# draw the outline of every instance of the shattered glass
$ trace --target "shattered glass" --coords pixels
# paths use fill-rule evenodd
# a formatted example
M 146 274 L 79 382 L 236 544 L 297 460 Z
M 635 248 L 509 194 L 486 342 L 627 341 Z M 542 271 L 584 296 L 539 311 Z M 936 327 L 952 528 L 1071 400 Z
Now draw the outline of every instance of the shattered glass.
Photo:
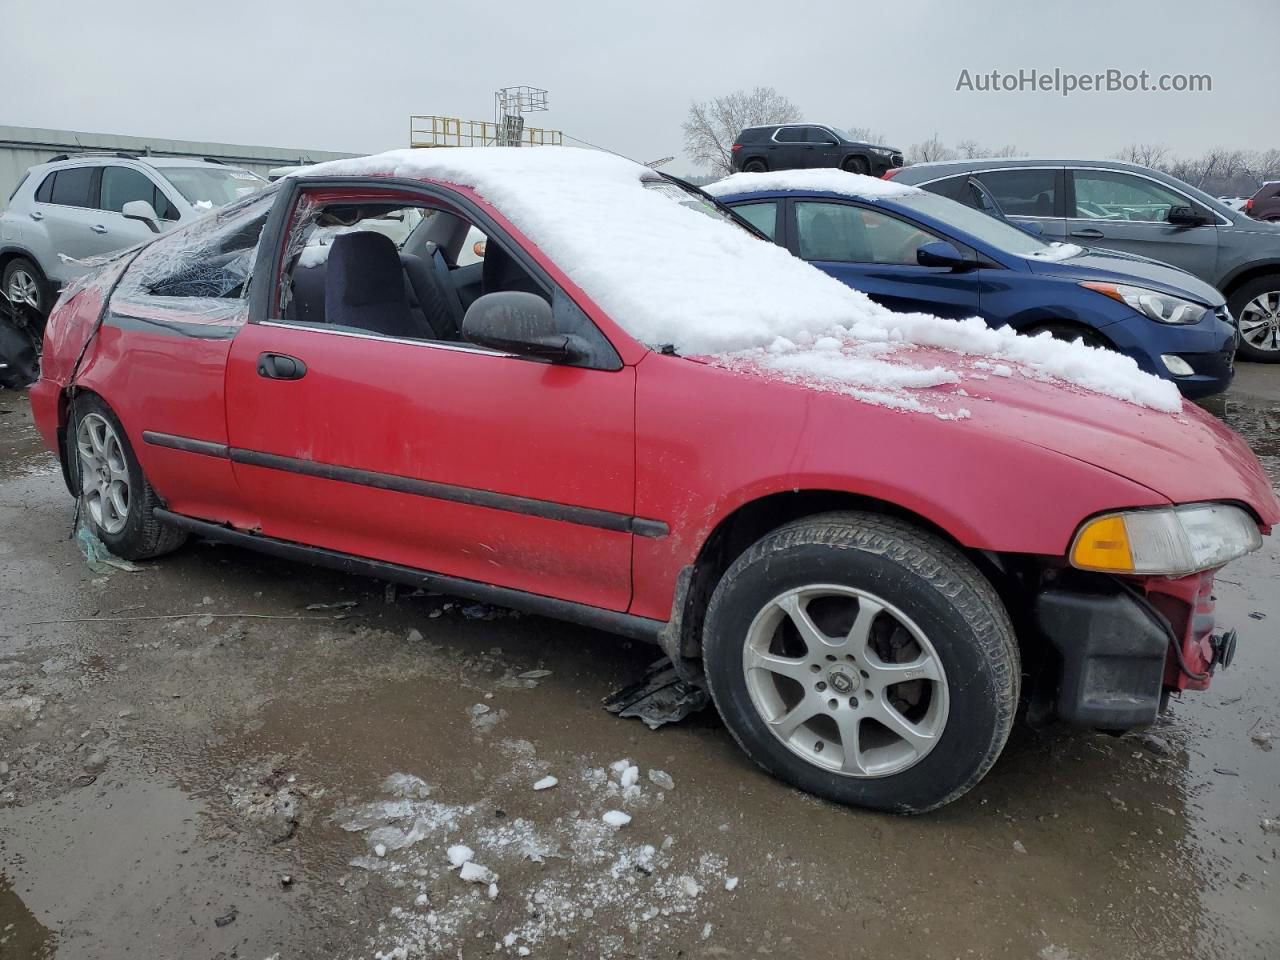
M 119 285 L 112 300 L 112 311 L 150 320 L 238 327 L 247 321 L 248 311 L 247 296 L 260 237 L 275 199 L 276 189 L 268 189 L 226 206 L 148 245 L 140 252 Z

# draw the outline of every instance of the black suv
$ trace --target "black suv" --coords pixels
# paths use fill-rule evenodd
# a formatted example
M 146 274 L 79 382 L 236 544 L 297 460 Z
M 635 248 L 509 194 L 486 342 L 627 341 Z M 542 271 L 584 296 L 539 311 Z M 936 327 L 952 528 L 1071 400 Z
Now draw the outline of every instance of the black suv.
M 852 139 L 848 134 L 836 127 L 816 124 L 775 124 L 745 128 L 741 131 L 732 146 L 732 167 L 733 171 L 754 172 L 787 169 L 833 167 L 856 173 L 882 176 L 887 170 L 903 167 L 903 155 L 899 148 L 863 143 Z

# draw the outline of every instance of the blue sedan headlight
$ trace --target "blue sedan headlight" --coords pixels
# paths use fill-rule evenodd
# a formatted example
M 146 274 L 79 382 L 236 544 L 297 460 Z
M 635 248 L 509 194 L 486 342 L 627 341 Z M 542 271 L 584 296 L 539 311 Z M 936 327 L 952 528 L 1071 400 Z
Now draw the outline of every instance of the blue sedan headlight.
M 1180 325 L 1193 324 L 1201 321 L 1212 312 L 1210 308 L 1198 303 L 1150 289 L 1128 285 L 1090 281 L 1080 283 L 1081 286 L 1126 304 L 1136 311 L 1159 323 Z

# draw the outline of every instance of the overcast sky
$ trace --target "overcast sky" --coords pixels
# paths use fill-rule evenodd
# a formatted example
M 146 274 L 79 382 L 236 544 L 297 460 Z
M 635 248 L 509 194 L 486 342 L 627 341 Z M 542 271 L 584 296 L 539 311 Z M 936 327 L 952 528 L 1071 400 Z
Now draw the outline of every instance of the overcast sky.
M 358 152 L 407 146 L 408 117 L 415 113 L 491 120 L 495 88 L 522 83 L 548 88 L 551 110 L 528 119 L 645 161 L 676 154 L 675 173 L 695 169 L 683 153 L 681 125 L 691 101 L 758 85 L 771 85 L 796 102 L 809 120 L 873 128 L 901 148 L 936 134 L 946 143 L 970 139 L 991 145 L 1016 144 L 1023 153 L 1106 156 L 1131 141 L 1157 141 L 1186 154 L 1219 145 L 1235 148 L 1280 146 L 1280 60 L 1265 40 L 1280 24 L 1277 0 L 1074 0 L 1070 4 L 947 0 L 858 3 L 848 0 L 780 0 L 668 4 L 572 0 L 453 2 L 410 0 L 271 2 L 235 0 L 3 0 L 0 123 L 132 135 Z M 959 75 L 1021 69 L 1212 74 L 1211 93 L 957 93 Z

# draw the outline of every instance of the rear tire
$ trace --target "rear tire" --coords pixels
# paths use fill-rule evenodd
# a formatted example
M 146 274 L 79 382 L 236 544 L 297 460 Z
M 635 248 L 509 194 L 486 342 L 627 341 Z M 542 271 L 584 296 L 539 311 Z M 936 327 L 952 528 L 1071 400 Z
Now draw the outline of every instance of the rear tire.
M 1280 363 L 1280 274 L 1273 274 L 1249 281 L 1233 291 L 1228 301 L 1229 308 L 1238 326 L 1241 335 L 1237 354 L 1243 359 L 1257 362 Z
M 4 268 L 1 284 L 6 297 L 13 303 L 33 310 L 42 317 L 46 316 L 50 307 L 49 285 L 43 273 L 35 263 L 24 257 L 15 257 Z
M 115 414 L 103 400 L 95 395 L 87 394 L 75 398 L 68 438 L 68 455 L 74 457 L 73 468 L 80 490 L 81 518 L 112 553 L 129 560 L 145 560 L 171 552 L 186 542 L 186 532 L 161 522 L 153 513 L 162 503 L 144 475 L 123 428 Z
M 744 172 L 753 173 L 767 172 L 767 165 L 762 159 L 754 158 L 745 163 L 743 168 Z
M 858 157 L 850 157 L 845 159 L 841 168 L 847 172 L 863 175 L 869 175 L 869 165 L 865 158 Z
M 974 786 L 992 766 L 1009 734 L 1019 696 L 1020 660 L 1009 616 L 991 584 L 953 545 L 902 521 L 869 512 L 830 513 L 790 523 L 762 537 L 728 568 L 711 598 L 704 631 L 704 657 L 709 690 L 727 727 L 749 757 L 774 776 L 831 801 L 905 813 L 921 813 L 947 804 Z

